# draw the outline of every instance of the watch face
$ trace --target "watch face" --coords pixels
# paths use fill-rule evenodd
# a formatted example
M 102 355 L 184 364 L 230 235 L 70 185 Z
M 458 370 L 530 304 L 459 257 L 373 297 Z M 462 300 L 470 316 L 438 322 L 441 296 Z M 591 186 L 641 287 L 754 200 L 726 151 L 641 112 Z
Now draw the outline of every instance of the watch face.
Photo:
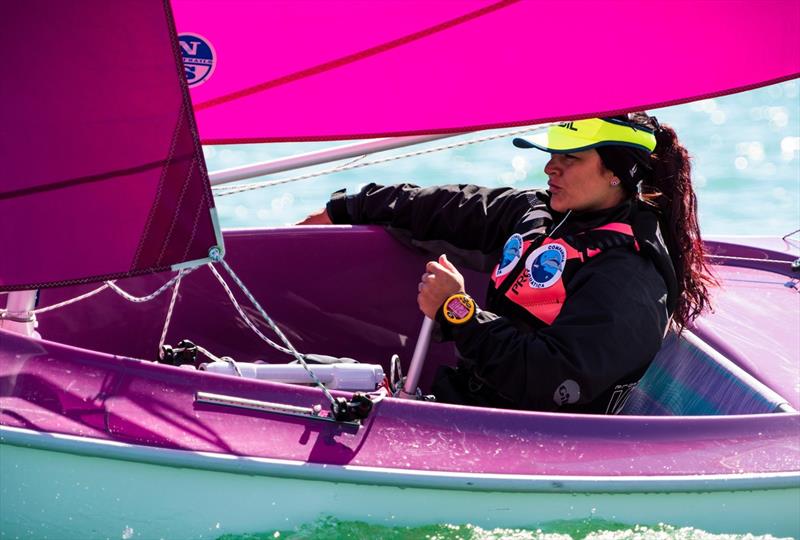
M 443 312 L 446 320 L 453 324 L 462 324 L 471 319 L 475 311 L 475 304 L 471 298 L 464 294 L 456 294 L 447 299 L 443 307 Z

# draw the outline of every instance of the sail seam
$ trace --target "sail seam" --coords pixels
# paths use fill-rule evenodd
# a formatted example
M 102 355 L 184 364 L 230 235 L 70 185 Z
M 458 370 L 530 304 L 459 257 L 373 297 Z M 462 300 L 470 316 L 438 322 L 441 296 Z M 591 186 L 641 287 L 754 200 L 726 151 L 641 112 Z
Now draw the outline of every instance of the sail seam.
M 169 152 L 162 168 L 161 174 L 159 179 L 157 192 L 149 212 L 147 221 L 138 246 L 132 262 L 131 268 L 134 269 L 138 266 L 142 250 L 147 239 L 160 202 L 167 173 L 173 157 L 183 119 L 184 107 L 182 103 L 178 116 L 175 128 L 173 131 L 172 139 Z
M 188 171 L 184 177 L 181 190 L 175 207 L 175 211 L 172 215 L 169 228 L 165 237 L 161 243 L 161 249 L 155 263 L 160 265 L 172 237 L 176 223 L 180 221 L 180 216 L 183 210 L 183 204 L 194 168 L 196 158 L 190 162 Z
M 22 197 L 52 191 L 74 187 L 89 183 L 104 181 L 145 172 L 152 169 L 163 167 L 165 163 L 164 159 L 144 164 L 100 174 L 90 175 L 68 179 L 50 184 L 36 186 L 5 192 L 0 192 L 0 200 Z
M 207 207 L 207 196 L 205 191 L 202 196 L 201 200 L 197 206 L 193 223 L 192 230 L 186 245 L 182 259 L 186 259 L 194 241 L 198 227 L 198 225 L 203 209 Z
M 268 81 L 197 104 L 194 110 L 199 111 L 239 99 L 298 80 L 316 75 L 374 56 L 471 21 L 519 2 L 521 0 L 503 0 L 474 11 L 399 38 L 328 62 Z
M 799 78 L 800 71 L 788 75 L 777 77 L 754 83 L 719 91 L 699 94 L 677 99 L 635 104 L 621 108 L 594 111 L 585 113 L 554 116 L 535 117 L 521 120 L 492 123 L 459 125 L 460 126 L 407 130 L 330 134 L 315 136 L 316 135 L 244 137 L 210 138 L 200 140 L 203 145 L 216 145 L 270 143 L 342 141 L 363 139 L 430 135 L 459 133 L 516 127 L 549 122 L 558 122 L 619 115 L 633 111 L 654 109 L 668 107 L 701 100 L 715 98 L 748 91 Z

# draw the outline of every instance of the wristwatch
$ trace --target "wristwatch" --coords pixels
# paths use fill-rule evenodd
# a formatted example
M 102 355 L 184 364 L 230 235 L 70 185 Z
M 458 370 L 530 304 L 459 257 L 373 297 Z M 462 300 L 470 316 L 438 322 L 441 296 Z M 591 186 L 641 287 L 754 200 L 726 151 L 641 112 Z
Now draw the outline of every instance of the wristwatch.
M 465 324 L 474 317 L 476 309 L 476 305 L 473 299 L 468 295 L 464 293 L 457 293 L 447 298 L 441 309 L 444 320 L 451 324 L 458 325 Z

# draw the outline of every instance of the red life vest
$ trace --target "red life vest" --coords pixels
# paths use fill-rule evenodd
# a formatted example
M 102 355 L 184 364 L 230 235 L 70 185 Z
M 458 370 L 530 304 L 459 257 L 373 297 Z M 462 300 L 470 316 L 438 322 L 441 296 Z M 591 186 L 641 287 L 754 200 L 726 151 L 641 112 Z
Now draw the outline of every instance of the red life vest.
M 549 326 L 559 314 L 566 299 L 565 273 L 570 277 L 580 265 L 604 251 L 602 246 L 589 247 L 581 249 L 569 243 L 564 238 L 556 239 L 538 237 L 533 240 L 524 240 L 520 234 L 513 234 L 506 242 L 501 260 L 492 273 L 492 282 L 498 294 L 502 294 L 509 300 L 523 308 Z M 630 225 L 614 222 L 593 229 L 589 231 L 608 231 L 613 234 L 609 237 L 624 238 L 624 242 L 607 243 L 609 248 L 614 245 L 631 244 L 639 251 Z

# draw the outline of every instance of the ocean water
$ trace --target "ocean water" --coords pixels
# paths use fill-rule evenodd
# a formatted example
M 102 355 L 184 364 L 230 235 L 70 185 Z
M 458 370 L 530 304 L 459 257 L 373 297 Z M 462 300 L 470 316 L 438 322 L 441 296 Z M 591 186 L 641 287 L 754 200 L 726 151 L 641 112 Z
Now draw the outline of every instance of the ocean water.
M 769 536 L 714 534 L 690 527 L 675 527 L 664 524 L 649 526 L 630 525 L 600 520 L 576 520 L 552 522 L 546 525 L 527 528 L 505 528 L 485 529 L 472 525 L 438 524 L 415 527 L 388 527 L 350 521 L 340 521 L 333 518 L 325 518 L 290 531 L 276 531 L 254 534 L 221 536 L 218 540 L 332 540 L 337 539 L 406 540 L 599 540 L 770 540 L 776 537 Z
M 800 228 L 800 83 L 792 81 L 743 93 L 650 111 L 663 123 L 673 126 L 692 156 L 701 227 L 704 235 L 784 235 Z M 537 151 L 516 149 L 508 136 L 498 139 L 351 170 L 332 173 L 233 195 L 219 191 L 214 195 L 223 228 L 246 227 L 270 227 L 291 225 L 324 205 L 332 191 L 345 187 L 352 193 L 368 182 L 386 183 L 409 182 L 425 186 L 443 183 L 473 183 L 488 186 L 545 187 L 546 178 L 542 170 L 548 155 Z M 325 539 L 492 540 L 496 539 L 577 540 L 691 540 L 766 539 L 770 536 L 712 534 L 705 531 L 662 524 L 624 524 L 593 520 L 583 520 L 532 525 L 524 528 L 487 530 L 467 523 L 433 523 L 415 527 L 374 525 L 362 522 L 323 518 L 292 530 L 266 531 L 256 534 L 221 536 L 222 540 Z M 203 147 L 210 172 L 350 143 L 348 142 Z M 290 179 L 339 167 L 444 146 L 485 136 L 501 134 L 508 130 L 497 130 L 450 138 L 415 147 L 244 181 L 234 185 Z
M 795 80 L 743 93 L 649 111 L 661 121 L 674 127 L 693 158 L 693 182 L 697 193 L 701 228 L 705 235 L 783 235 L 800 228 L 800 83 Z M 543 171 L 548 155 L 536 150 L 521 150 L 511 144 L 511 136 L 499 139 L 292 182 L 238 194 L 214 193 L 222 227 L 273 227 L 293 224 L 323 206 L 332 192 L 343 187 L 352 193 L 368 182 L 388 183 L 409 182 L 425 186 L 446 183 L 471 183 L 488 186 L 545 187 L 546 179 Z M 351 143 L 345 142 L 213 146 L 203 147 L 210 172 Z M 399 149 L 378 154 L 240 182 L 234 185 L 293 178 L 351 164 L 355 161 L 360 165 L 375 160 L 454 144 L 484 136 L 502 134 L 509 130 L 494 130 L 445 139 L 410 148 Z

